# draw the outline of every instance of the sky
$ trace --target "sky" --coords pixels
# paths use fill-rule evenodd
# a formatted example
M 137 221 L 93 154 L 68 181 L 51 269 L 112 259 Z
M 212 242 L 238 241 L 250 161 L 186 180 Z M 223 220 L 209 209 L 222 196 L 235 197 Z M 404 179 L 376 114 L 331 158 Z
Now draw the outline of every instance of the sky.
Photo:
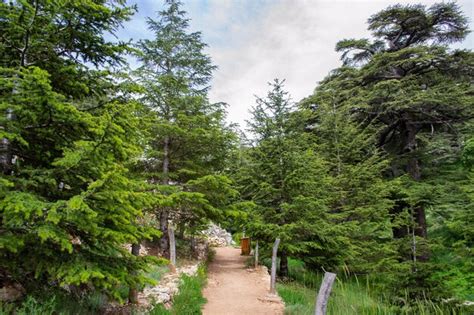
M 228 104 L 228 122 L 238 123 L 244 130 L 250 116 L 249 111 L 255 103 L 255 95 L 265 96 L 269 88 L 268 83 L 276 78 L 285 79 L 285 87 L 295 102 L 311 94 L 318 83 L 333 69 L 341 65 L 340 56 L 333 49 L 339 40 L 350 38 L 370 38 L 366 22 L 369 17 L 390 5 L 398 3 L 421 3 L 429 6 L 438 1 L 426 0 L 413 1 L 405 0 L 182 0 L 184 9 L 190 19 L 190 31 L 200 31 L 204 42 L 208 44 L 206 51 L 218 67 L 214 74 L 209 96 L 211 102 L 224 102 Z M 138 12 L 117 35 L 124 40 L 133 39 L 134 41 L 152 36 L 146 25 L 146 16 L 156 17 L 156 12 L 163 8 L 163 0 L 128 0 L 128 4 L 138 4 Z M 460 0 L 456 1 L 470 21 L 471 30 L 474 29 L 474 0 Z M 454 47 L 474 49 L 474 34 L 470 34 L 464 42 Z

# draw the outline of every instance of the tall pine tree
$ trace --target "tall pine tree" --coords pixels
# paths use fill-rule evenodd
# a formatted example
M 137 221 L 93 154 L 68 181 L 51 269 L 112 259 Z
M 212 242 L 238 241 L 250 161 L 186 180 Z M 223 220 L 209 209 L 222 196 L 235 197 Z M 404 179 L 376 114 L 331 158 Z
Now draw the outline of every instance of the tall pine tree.
M 323 161 L 316 155 L 313 147 L 297 124 L 294 118 L 294 108 L 287 94 L 283 88 L 283 81 L 275 80 L 265 98 L 258 98 L 256 106 L 252 110 L 252 119 L 249 123 L 249 130 L 253 136 L 253 145 L 248 151 L 247 160 L 242 169 L 241 181 L 243 197 L 253 201 L 256 206 L 252 213 L 248 231 L 260 241 L 271 243 L 277 237 L 282 238 L 279 250 L 281 276 L 288 276 L 288 256 L 302 257 L 316 249 L 329 248 L 332 241 L 330 236 L 332 228 L 329 219 L 331 215 L 327 210 L 329 180 L 327 176 L 327 168 Z
M 322 251 L 313 253 L 308 261 L 320 261 L 319 265 L 331 262 L 336 266 L 344 266 L 348 272 L 389 271 L 395 261 L 394 248 L 391 238 L 389 211 L 393 204 L 389 197 L 396 186 L 383 178 L 388 162 L 381 150 L 377 148 L 376 128 L 371 125 L 365 126 L 357 122 L 350 93 L 341 88 L 345 82 L 336 71 L 320 83 L 313 95 L 300 102 L 300 109 L 307 131 L 314 134 L 312 138 L 329 169 L 331 197 L 329 204 L 329 211 L 338 215 L 332 223 L 341 227 L 341 233 L 338 240 L 340 244 L 331 251 Z
M 338 91 L 345 91 L 351 104 L 351 113 L 361 124 L 377 126 L 377 145 L 388 154 L 391 162 L 387 177 L 400 179 L 402 186 L 391 195 L 395 203 L 391 210 L 393 236 L 398 242 L 402 260 L 412 262 L 411 273 L 405 273 L 406 286 L 413 295 L 422 295 L 435 283 L 430 280 L 431 273 L 428 262 L 431 256 L 428 240 L 429 218 L 428 210 L 439 204 L 441 195 L 437 196 L 430 182 L 430 176 L 443 167 L 445 153 L 449 151 L 459 156 L 458 145 L 463 142 L 459 130 L 473 117 L 472 106 L 472 53 L 464 50 L 449 51 L 448 44 L 462 41 L 469 32 L 466 18 L 462 14 L 456 3 L 439 3 L 428 8 L 422 5 L 392 6 L 376 14 L 369 19 L 369 30 L 373 32 L 374 40 L 342 40 L 335 49 L 343 53 L 342 58 L 347 66 L 336 71 L 339 79 Z M 441 144 L 444 149 L 436 148 L 433 143 Z
M 113 32 L 132 14 L 133 8 L 125 5 L 123 1 L 87 1 L 75 2 L 53 1 L 1 1 L 0 6 L 1 17 L 0 26 L 0 99 L 2 151 L 2 171 L 0 183 L 0 272 L 1 281 L 17 281 L 28 289 L 73 286 L 80 288 L 95 288 L 120 299 L 120 285 L 137 286 L 147 282 L 140 271 L 146 268 L 147 259 L 131 256 L 123 245 L 158 233 L 137 224 L 137 220 L 151 201 L 139 183 L 128 177 L 127 167 L 140 153 L 139 143 L 142 136 L 134 113 L 140 105 L 127 97 L 129 91 L 119 84 L 110 71 L 89 68 L 90 62 L 97 66 L 116 65 L 123 61 L 120 53 L 127 49 L 123 44 L 107 42 L 103 33 Z
M 161 185 L 158 189 L 169 196 L 169 202 L 156 208 L 160 223 L 160 229 L 163 233 L 160 242 L 160 246 L 163 256 L 168 257 L 168 226 L 170 218 L 194 228 L 208 218 L 217 219 L 218 210 L 210 205 L 202 193 L 189 191 L 196 183 L 185 185 L 188 181 L 195 180 L 222 170 L 225 164 L 228 149 L 233 145 L 233 133 L 225 125 L 225 104 L 221 103 L 211 104 L 207 97 L 212 71 L 216 68 L 203 50 L 207 46 L 202 41 L 200 32 L 189 32 L 189 21 L 180 1 L 167 0 L 163 11 L 159 11 L 157 19 L 148 19 L 149 30 L 155 35 L 153 39 L 140 41 L 138 47 L 141 52 L 139 57 L 141 65 L 136 74 L 138 81 L 144 89 L 141 100 L 149 109 L 151 119 L 149 132 L 150 140 L 147 146 L 144 169 L 149 182 Z M 222 177 L 215 177 L 214 180 L 222 179 L 221 184 L 225 186 L 226 180 Z

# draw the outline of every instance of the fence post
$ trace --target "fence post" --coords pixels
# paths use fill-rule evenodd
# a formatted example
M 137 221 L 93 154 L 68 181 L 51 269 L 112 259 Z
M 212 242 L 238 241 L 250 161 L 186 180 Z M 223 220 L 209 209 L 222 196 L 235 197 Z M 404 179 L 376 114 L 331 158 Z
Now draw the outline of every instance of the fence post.
M 277 259 L 277 255 L 278 247 L 280 242 L 280 238 L 276 238 L 276 239 L 273 246 L 272 257 L 271 277 L 270 292 L 271 294 L 275 294 L 276 292 L 276 279 Z
M 325 273 L 319 292 L 317 296 L 316 304 L 315 315 L 325 315 L 327 307 L 329 296 L 331 292 L 332 286 L 336 277 L 336 273 L 325 272 Z
M 258 266 L 259 252 L 259 248 L 258 241 L 256 241 L 255 252 L 254 254 L 255 258 L 255 268 L 259 267 Z
M 176 246 L 174 230 L 173 226 L 169 225 L 168 229 L 168 233 L 170 245 L 170 268 L 172 272 L 176 272 Z
M 134 285 L 133 284 L 130 288 L 129 293 L 129 302 L 132 304 L 137 304 L 138 302 L 138 290 L 136 286 Z M 131 251 L 132 255 L 137 256 L 139 256 L 140 252 L 140 243 L 135 243 L 131 245 Z

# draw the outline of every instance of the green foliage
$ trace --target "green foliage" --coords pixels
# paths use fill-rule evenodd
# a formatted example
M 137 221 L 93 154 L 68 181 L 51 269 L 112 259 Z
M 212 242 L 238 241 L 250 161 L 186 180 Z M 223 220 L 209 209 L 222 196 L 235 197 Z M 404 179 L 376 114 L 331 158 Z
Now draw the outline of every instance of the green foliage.
M 5 233 L 1 236 L 0 244 L 6 251 L 1 257 L 2 265 L 19 281 L 39 279 L 44 277 L 61 285 L 77 285 L 88 283 L 106 289 L 114 295 L 114 287 L 123 281 L 144 281 L 127 275 L 130 269 L 142 269 L 146 262 L 133 258 L 122 248 L 123 244 L 157 234 L 151 230 L 134 225 L 135 218 L 141 216 L 141 210 L 149 204 L 148 197 L 139 184 L 126 177 L 127 170 L 122 164 L 139 152 L 137 148 L 124 140 L 132 135 L 124 130 L 132 131 L 133 117 L 120 117 L 118 107 L 127 108 L 128 104 L 111 103 L 101 115 L 78 111 L 74 104 L 66 103 L 62 96 L 52 91 L 45 72 L 37 68 L 28 68 L 17 72 L 7 71 L 11 76 L 2 78 L 7 82 L 18 82 L 15 93 L 3 95 L 2 108 L 13 108 L 17 119 L 8 121 L 7 128 L 11 135 L 11 144 L 19 161 L 13 166 L 14 174 L 4 176 L 9 184 L 4 186 L 0 206 Z M 77 130 L 78 134 L 71 132 L 65 135 L 60 131 L 64 125 Z M 89 136 L 90 140 L 74 139 L 80 135 Z M 49 111 L 52 113 L 49 118 L 40 117 Z M 48 119 L 55 122 L 41 126 Z M 43 138 L 42 142 L 36 141 L 37 137 Z
M 141 65 L 134 75 L 141 88 L 139 99 L 145 106 L 147 141 L 145 155 L 137 169 L 138 173 L 156 187 L 150 188 L 165 195 L 165 199 L 154 205 L 154 210 L 160 216 L 161 228 L 164 233 L 161 244 L 166 246 L 168 218 L 172 219 L 180 228 L 193 234 L 211 219 L 216 221 L 221 219 L 223 210 L 228 207 L 237 192 L 231 187 L 232 183 L 222 173 L 227 163 L 227 153 L 232 148 L 235 137 L 230 127 L 225 124 L 225 104 L 221 103 L 211 104 L 207 97 L 208 86 L 212 73 L 215 68 L 210 59 L 203 51 L 206 46 L 202 41 L 200 32 L 189 32 L 189 23 L 179 1 L 169 0 L 165 2 L 165 9 L 159 12 L 156 19 L 148 18 L 148 29 L 155 35 L 152 39 L 140 41 L 137 46 Z
M 460 221 L 450 221 L 462 215 L 464 222 L 473 222 L 468 209 L 473 207 L 464 188 L 469 186 L 469 178 L 460 166 L 470 160 L 460 156 L 464 131 L 472 118 L 472 93 L 470 83 L 472 76 L 472 51 L 451 51 L 445 44 L 462 40 L 468 33 L 467 21 L 455 3 L 442 3 L 427 8 L 421 5 L 392 6 L 369 18 L 369 30 L 373 31 L 374 41 L 349 39 L 339 42 L 335 49 L 343 53 L 344 66 L 335 70 L 320 84 L 313 95 L 302 101 L 308 128 L 317 135 L 316 140 L 331 169 L 332 183 L 336 195 L 329 207 L 342 214 L 339 224 L 346 225 L 347 238 L 341 241 L 347 245 L 343 262 L 350 271 L 361 272 L 375 268 L 384 274 L 385 281 L 399 296 L 407 294 L 412 298 L 436 298 L 452 296 L 452 291 L 465 292 L 463 281 L 470 278 L 470 251 L 464 245 L 469 233 L 449 231 L 450 227 L 459 226 Z M 446 254 L 456 244 L 460 244 L 454 256 Z M 467 271 L 467 276 L 459 277 L 459 270 Z M 448 256 L 451 267 L 443 268 L 446 261 Z M 469 153 L 469 141 L 465 150 Z M 399 287 L 406 287 L 407 293 Z
M 48 290 L 50 291 L 37 292 L 33 295 L 29 295 L 21 302 L 6 304 L 0 306 L 0 314 L 4 315 L 11 314 L 52 314 L 67 315 L 71 314 L 84 315 L 100 314 L 105 308 L 110 301 L 105 294 L 96 291 L 79 297 L 60 290 Z
M 330 241 L 329 233 L 338 227 L 331 228 L 329 221 L 332 214 L 327 211 L 327 202 L 330 196 L 327 188 L 330 184 L 327 174 L 327 166 L 321 158 L 315 153 L 316 149 L 304 134 L 298 131 L 296 118 L 286 93 L 283 89 L 283 81 L 275 80 L 266 98 L 257 98 L 257 104 L 252 111 L 253 119 L 249 124 L 255 138 L 253 147 L 249 148 L 242 166 L 239 180 L 243 197 L 247 198 L 255 203 L 251 213 L 248 231 L 254 238 L 269 244 L 277 237 L 281 238 L 280 254 L 284 257 L 289 254 L 298 256 L 307 254 L 314 248 L 326 249 Z M 283 267 L 281 271 L 284 275 L 286 271 Z M 286 262 L 283 257 L 282 264 Z
M 56 302 L 54 298 L 48 301 L 40 302 L 34 298 L 30 296 L 28 296 L 19 308 L 15 309 L 15 314 L 28 315 L 50 315 L 55 314 Z M 14 310 L 7 306 L 8 307 L 0 307 L 0 314 L 5 315 L 12 314 Z
M 280 82 L 276 81 L 266 99 L 258 99 L 249 125 L 254 137 L 248 147 L 243 147 L 237 156 L 240 173 L 235 174 L 243 199 L 255 202 L 246 220 L 253 237 L 266 242 L 265 251 L 277 235 L 282 239 L 280 268 L 285 269 L 287 256 L 300 257 L 313 269 L 337 270 L 349 274 L 378 273 L 377 287 L 388 295 L 387 302 L 406 305 L 408 314 L 414 310 L 441 312 L 429 303 L 439 303 L 445 298 L 468 299 L 471 295 L 467 286 L 472 276 L 472 156 L 472 52 L 467 50 L 450 50 L 447 44 L 463 40 L 469 32 L 466 18 L 455 3 L 440 3 L 427 7 L 420 5 L 394 5 L 372 16 L 368 23 L 374 39 L 349 39 L 340 41 L 335 49 L 342 53 L 343 67 L 334 70 L 321 82 L 312 95 L 301 101 L 296 109 L 289 104 Z
M 391 230 L 388 210 L 394 205 L 389 198 L 392 190 L 398 189 L 397 182 L 384 180 L 383 174 L 389 162 L 376 145 L 376 128 L 371 125 L 362 125 L 355 120 L 352 108 L 353 104 L 343 91 L 339 94 L 334 94 L 334 89 L 340 89 L 338 76 L 325 81 L 316 89 L 314 94 L 301 102 L 301 116 L 309 132 L 314 135 L 313 139 L 329 170 L 331 192 L 328 202 L 329 212 L 333 213 L 332 223 L 338 226 L 337 234 L 333 234 L 334 241 L 329 250 L 324 248 L 311 254 L 306 260 L 319 267 L 339 266 L 352 272 L 366 272 L 372 270 L 387 271 L 394 260 L 394 247 L 391 243 Z
M 113 34 L 121 27 L 122 22 L 128 20 L 135 11 L 135 7 L 126 5 L 123 0 L 101 1 L 84 0 L 80 2 L 68 1 L 47 1 L 0 1 L 0 32 L 3 36 L 0 41 L 0 66 L 8 68 L 29 67 L 33 65 L 45 70 L 51 75 L 51 79 L 54 90 L 68 96 L 77 97 L 93 96 L 95 92 L 103 96 L 105 91 L 98 87 L 97 82 L 102 80 L 98 72 L 88 70 L 85 66 L 85 62 L 98 66 L 107 65 L 116 66 L 125 63 L 122 53 L 129 51 L 129 47 L 123 42 L 116 43 L 108 41 L 104 38 L 104 33 Z
M 0 223 L 2 232 L 0 238 L 2 276 L 21 283 L 28 291 L 63 288 L 81 291 L 96 290 L 122 301 L 121 288 L 133 285 L 142 285 L 150 281 L 139 271 L 146 270 L 152 259 L 133 256 L 124 248 L 124 244 L 159 235 L 158 231 L 137 222 L 154 201 L 142 183 L 131 178 L 128 168 L 142 151 L 139 145 L 143 136 L 139 128 L 140 121 L 135 113 L 141 106 L 129 97 L 132 92 L 128 86 L 116 83 L 120 74 L 104 70 L 89 70 L 85 62 L 101 67 L 108 65 L 119 65 L 123 60 L 121 53 L 129 48 L 125 45 L 104 40 L 104 33 L 114 32 L 134 11 L 122 1 L 100 2 L 84 1 L 80 4 L 61 1 L 14 1 L 0 3 L 2 39 L 0 45 L 0 106 L 3 143 L 1 153 Z

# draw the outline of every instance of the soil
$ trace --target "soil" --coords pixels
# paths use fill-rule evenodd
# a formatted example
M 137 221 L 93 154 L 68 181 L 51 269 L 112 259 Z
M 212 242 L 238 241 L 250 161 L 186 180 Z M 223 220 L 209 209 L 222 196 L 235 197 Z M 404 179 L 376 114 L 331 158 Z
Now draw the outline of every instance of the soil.
M 236 249 L 231 247 L 221 247 L 216 249 L 216 254 L 213 262 L 210 264 L 208 272 L 208 284 L 203 293 L 208 303 L 204 306 L 203 315 L 280 315 L 284 313 L 284 305 L 279 297 L 274 295 L 269 294 L 270 277 L 265 267 L 253 268 L 245 268 L 245 261 L 249 256 L 240 256 L 240 249 Z

